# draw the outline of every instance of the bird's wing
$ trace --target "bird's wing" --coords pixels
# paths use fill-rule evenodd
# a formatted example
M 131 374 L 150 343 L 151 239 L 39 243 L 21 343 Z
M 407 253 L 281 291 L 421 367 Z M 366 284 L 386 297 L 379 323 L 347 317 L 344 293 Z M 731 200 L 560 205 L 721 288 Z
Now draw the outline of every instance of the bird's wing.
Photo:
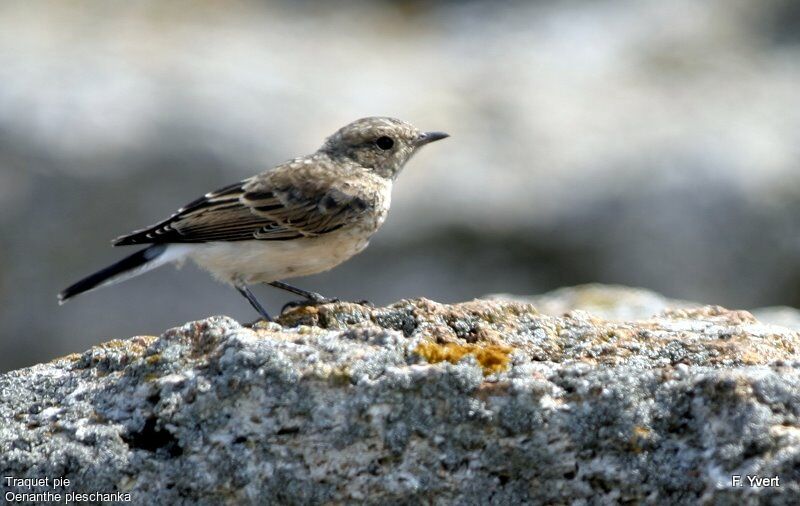
M 192 243 L 217 241 L 268 240 L 285 240 L 318 236 L 339 229 L 370 209 L 373 205 L 364 193 L 331 177 L 320 181 L 317 174 L 305 174 L 305 170 L 289 167 L 284 170 L 275 170 L 207 194 L 185 206 L 169 218 L 152 226 L 118 238 L 113 242 L 115 246 L 151 243 Z

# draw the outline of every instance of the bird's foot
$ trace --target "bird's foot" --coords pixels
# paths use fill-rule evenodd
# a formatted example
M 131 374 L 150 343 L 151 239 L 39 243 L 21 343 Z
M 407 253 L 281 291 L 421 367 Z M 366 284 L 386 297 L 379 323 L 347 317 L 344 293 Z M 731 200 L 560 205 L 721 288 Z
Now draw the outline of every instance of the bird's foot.
M 285 304 L 281 311 L 281 315 L 287 311 L 293 310 L 298 308 L 313 307 L 321 305 L 342 302 L 344 302 L 337 298 L 330 298 L 324 297 L 318 294 L 313 294 L 320 296 L 302 300 L 292 301 Z M 360 300 L 356 301 L 343 301 L 348 302 L 369 307 L 374 307 L 374 304 L 366 300 Z
M 332 303 L 340 302 L 340 299 L 336 298 L 329 298 L 315 292 L 310 292 L 308 296 L 305 301 L 299 301 L 305 303 L 304 305 L 320 305 Z
M 281 314 L 294 309 L 309 307 L 313 307 L 326 304 L 339 302 L 339 299 L 333 298 L 327 298 L 323 297 L 315 298 L 317 297 L 300 300 L 292 301 L 285 304 L 281 310 Z

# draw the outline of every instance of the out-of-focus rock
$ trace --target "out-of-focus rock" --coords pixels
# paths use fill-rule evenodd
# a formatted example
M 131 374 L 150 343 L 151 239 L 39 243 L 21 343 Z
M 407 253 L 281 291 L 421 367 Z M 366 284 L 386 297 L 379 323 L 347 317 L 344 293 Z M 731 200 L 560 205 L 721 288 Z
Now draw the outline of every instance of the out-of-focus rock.
M 585 311 L 603 319 L 620 321 L 641 320 L 650 318 L 669 309 L 688 309 L 702 307 L 701 303 L 668 298 L 656 292 L 642 288 L 629 287 L 618 285 L 587 284 L 560 288 L 540 295 L 524 296 L 509 294 L 489 294 L 486 299 L 514 301 L 534 305 L 540 313 L 555 316 L 560 316 L 574 310 Z M 761 323 L 772 324 L 800 331 L 800 312 L 795 308 L 782 306 L 751 309 L 750 311 Z
M 422 128 L 447 130 L 453 137 L 420 153 L 397 181 L 391 212 L 383 229 L 362 255 L 328 274 L 303 282 L 312 290 L 354 300 L 366 298 L 382 304 L 419 295 L 445 301 L 466 300 L 486 292 L 540 293 L 560 286 L 597 281 L 649 287 L 674 297 L 716 302 L 731 307 L 800 303 L 800 207 L 798 155 L 800 124 L 800 50 L 797 0 L 559 1 L 513 2 L 472 1 L 294 2 L 283 0 L 186 3 L 140 0 L 112 10 L 104 0 L 0 2 L 0 228 L 7 239 L 0 250 L 0 371 L 37 363 L 99 341 L 101 336 L 152 333 L 211 313 L 249 319 L 249 308 L 203 277 L 163 271 L 119 286 L 105 297 L 94 294 L 55 312 L 55 294 L 76 279 L 120 258 L 108 245 L 109 239 L 162 219 L 199 195 L 316 148 L 332 130 L 358 117 L 377 114 L 399 116 Z
M 760 308 L 751 310 L 752 314 L 760 321 L 777 325 L 796 330 L 800 330 L 800 312 L 798 309 L 784 306 Z
M 534 305 L 541 313 L 554 316 L 560 316 L 570 311 L 577 310 L 585 311 L 595 316 L 610 320 L 639 320 L 649 318 L 670 308 L 689 308 L 702 306 L 700 304 L 680 300 L 670 299 L 650 290 L 616 285 L 588 284 L 578 286 L 561 288 L 541 295 L 521 296 L 506 294 L 496 294 L 486 295 L 490 299 L 515 301 Z
M 564 316 L 545 315 L 529 304 L 488 299 L 444 306 L 426 299 L 406 300 L 381 309 L 346 303 L 295 309 L 273 323 L 246 328 L 226 317 L 213 317 L 170 330 L 161 336 L 114 341 L 50 362 L 0 376 L 0 474 L 20 478 L 68 477 L 71 483 L 55 492 L 127 494 L 137 503 L 319 503 L 550 504 L 554 503 L 795 504 L 800 490 L 800 336 L 796 331 L 758 322 L 750 313 L 709 306 L 666 307 L 648 294 L 646 305 L 614 288 L 591 303 L 616 315 L 636 315 L 636 321 L 607 320 L 584 310 L 573 310 L 574 296 L 541 298 L 543 307 L 569 310 Z M 4 493 L 42 493 L 42 486 L 4 487 Z M 632 307 L 626 312 L 607 296 L 618 292 Z M 659 316 L 640 317 L 658 305 Z M 746 477 L 763 479 L 755 488 Z

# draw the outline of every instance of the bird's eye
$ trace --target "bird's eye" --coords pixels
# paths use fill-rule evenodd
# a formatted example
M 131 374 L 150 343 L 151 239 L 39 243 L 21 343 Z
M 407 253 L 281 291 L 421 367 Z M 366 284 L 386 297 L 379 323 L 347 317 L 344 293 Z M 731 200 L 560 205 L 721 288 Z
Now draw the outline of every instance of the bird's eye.
M 394 144 L 394 140 L 387 136 L 383 136 L 378 138 L 375 143 L 379 149 L 383 150 L 387 150 L 392 148 Z

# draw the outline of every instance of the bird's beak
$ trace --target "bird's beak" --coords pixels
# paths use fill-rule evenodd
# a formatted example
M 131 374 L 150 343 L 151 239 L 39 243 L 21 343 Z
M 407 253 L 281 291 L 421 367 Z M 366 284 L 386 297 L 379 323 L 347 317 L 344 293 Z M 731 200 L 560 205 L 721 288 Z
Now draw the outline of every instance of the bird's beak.
M 431 132 L 425 132 L 419 135 L 416 141 L 415 145 L 418 147 L 436 141 L 449 137 L 449 134 L 442 132 L 435 131 Z

